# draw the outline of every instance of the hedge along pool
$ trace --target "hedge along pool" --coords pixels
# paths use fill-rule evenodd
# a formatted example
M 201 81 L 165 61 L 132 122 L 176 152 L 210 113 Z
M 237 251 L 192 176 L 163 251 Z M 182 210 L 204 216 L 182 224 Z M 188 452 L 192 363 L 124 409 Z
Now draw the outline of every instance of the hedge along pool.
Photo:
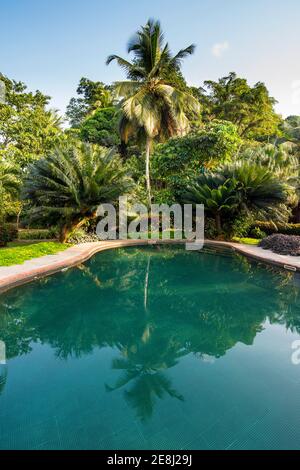
M 189 252 L 178 246 L 147 246 L 126 248 L 100 253 L 83 265 L 15 289 L 0 296 L 0 340 L 5 343 L 6 364 L 0 364 L 0 449 L 296 449 L 300 449 L 300 367 L 297 363 L 294 346 L 300 338 L 300 289 L 295 274 L 274 270 L 227 252 Z

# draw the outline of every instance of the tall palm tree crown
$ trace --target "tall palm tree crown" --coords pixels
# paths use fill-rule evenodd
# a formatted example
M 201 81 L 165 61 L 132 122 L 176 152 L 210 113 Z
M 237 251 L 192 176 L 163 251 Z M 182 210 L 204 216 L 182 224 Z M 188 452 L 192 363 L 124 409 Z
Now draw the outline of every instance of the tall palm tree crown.
M 115 83 L 115 92 L 117 97 L 122 98 L 121 105 L 123 113 L 120 124 L 121 139 L 126 142 L 131 134 L 138 131 L 142 132 L 146 139 L 146 174 L 148 198 L 148 202 L 151 203 L 151 192 L 149 167 L 151 146 L 154 139 L 161 141 L 176 135 L 184 135 L 189 129 L 189 122 L 186 112 L 199 113 L 200 109 L 199 102 L 189 93 L 178 88 L 170 77 L 179 72 L 182 60 L 193 53 L 196 45 L 191 45 L 179 51 L 176 55 L 172 56 L 168 43 L 165 43 L 161 27 L 159 21 L 149 20 L 146 25 L 136 32 L 128 44 L 128 53 L 133 53 L 135 59 L 131 62 L 117 55 L 108 56 L 107 65 L 115 60 L 126 72 L 128 80 Z

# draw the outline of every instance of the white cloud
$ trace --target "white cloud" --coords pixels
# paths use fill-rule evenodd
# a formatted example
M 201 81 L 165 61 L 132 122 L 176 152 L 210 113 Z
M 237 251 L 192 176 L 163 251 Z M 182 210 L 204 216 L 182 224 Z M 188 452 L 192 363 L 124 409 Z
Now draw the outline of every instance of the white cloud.
M 218 58 L 222 56 L 225 51 L 229 49 L 229 43 L 226 41 L 225 41 L 221 43 L 217 43 L 213 45 L 212 50 L 211 50 L 213 55 Z

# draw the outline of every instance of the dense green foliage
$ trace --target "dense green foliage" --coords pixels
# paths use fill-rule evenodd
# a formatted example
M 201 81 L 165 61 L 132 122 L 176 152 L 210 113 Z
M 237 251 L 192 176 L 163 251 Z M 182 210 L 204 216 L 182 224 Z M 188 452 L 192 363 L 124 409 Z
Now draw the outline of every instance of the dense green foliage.
M 204 88 L 194 89 L 194 93 L 198 98 L 203 107 L 203 116 L 204 120 L 218 119 L 231 121 L 237 126 L 239 133 L 243 138 L 250 139 L 263 139 L 278 133 L 278 127 L 281 122 L 280 116 L 275 112 L 274 107 L 276 100 L 270 96 L 266 87 L 262 82 L 258 82 L 252 88 L 245 79 L 239 77 L 234 73 L 230 73 L 227 77 L 223 77 L 217 81 L 208 80 L 204 82 Z
M 83 141 L 92 143 L 97 144 L 101 146 L 108 147 L 118 146 L 120 141 L 118 130 L 119 114 L 114 106 L 109 108 L 101 108 L 95 111 L 95 113 L 84 121 L 83 122 L 80 128 L 80 132 L 79 136 Z
M 153 153 L 151 166 L 154 185 L 156 192 L 167 189 L 171 200 L 175 201 L 179 196 L 186 189 L 189 179 L 194 177 L 200 174 L 208 168 L 212 168 L 233 158 L 237 152 L 240 142 L 235 126 L 227 122 L 219 122 L 210 124 L 197 131 L 184 136 L 171 139 L 166 143 L 157 145 Z
M 112 202 L 127 190 L 132 202 L 140 201 L 149 203 L 200 202 L 205 205 L 207 215 L 205 231 L 207 237 L 240 237 L 252 236 L 259 238 L 274 232 L 300 235 L 299 224 L 290 222 L 300 222 L 300 116 L 290 116 L 284 120 L 274 111 L 275 100 L 261 81 L 250 87 L 247 80 L 232 73 L 216 81 L 206 80 L 203 87 L 189 87 L 181 71 L 182 60 L 194 53 L 195 46 L 191 45 L 174 55 L 165 41 L 159 21 L 150 20 L 131 38 L 127 51 L 134 56 L 131 61 L 116 55 L 109 56 L 107 63 L 116 61 L 126 74 L 126 80 L 109 85 L 83 77 L 79 82 L 76 97 L 71 99 L 66 114 L 71 127 L 63 130 L 59 115 L 49 108 L 50 98 L 39 91 L 29 92 L 25 84 L 0 74 L 1 95 L 0 108 L 0 223 L 2 240 L 11 240 L 6 222 L 13 222 L 22 227 L 51 228 L 53 234 L 59 224 L 61 240 L 65 240 L 69 232 L 95 217 L 95 208 L 102 202 Z M 21 231 L 21 237 L 31 237 L 29 232 Z
M 60 123 L 60 119 L 56 113 L 46 108 L 49 103 L 50 98 L 37 91 L 34 93 L 27 91 L 25 84 L 10 79 L 0 74 L 0 79 L 5 85 L 5 99 L 4 103 L 0 103 L 0 158 L 8 160 L 23 168 L 29 163 L 39 158 L 44 156 L 55 147 L 58 142 L 61 135 Z
M 221 234 L 223 218 L 227 216 L 227 219 L 235 221 L 242 214 L 246 217 L 257 215 L 261 217 L 266 217 L 271 214 L 278 217 L 280 215 L 279 204 L 285 202 L 287 197 L 286 186 L 270 172 L 264 168 L 258 165 L 249 165 L 243 162 L 236 162 L 230 165 L 225 165 L 221 167 L 214 173 L 210 172 L 201 175 L 191 184 L 185 197 L 185 201 L 197 204 L 203 204 L 207 213 L 211 215 L 215 218 L 217 232 Z
M 23 193 L 23 198 L 29 200 L 33 209 L 32 214 L 34 218 L 41 219 L 45 217 L 51 217 L 56 223 L 60 223 L 61 229 L 60 237 L 61 241 L 65 241 L 72 230 L 84 224 L 87 220 L 95 218 L 98 206 L 105 202 L 113 202 L 129 188 L 129 181 L 119 159 L 113 151 L 106 151 L 98 147 L 86 144 L 67 146 L 55 150 L 46 158 L 38 161 L 30 167 L 29 174 L 26 178 Z
M 282 223 L 271 221 L 273 222 L 263 221 L 255 221 L 252 225 L 252 227 L 251 232 L 255 229 L 259 229 L 266 234 L 269 235 L 276 233 L 280 233 L 290 235 L 300 235 L 300 225 L 299 223 L 293 224 L 295 223 Z
M 94 82 L 84 77 L 80 79 L 80 81 L 77 90 L 78 98 L 71 98 L 71 99 L 67 108 L 66 115 L 70 123 L 71 127 L 78 128 L 87 116 L 92 115 L 97 109 L 110 107 L 112 104 L 112 96 L 109 87 L 100 82 Z
M 0 223 L 0 247 L 5 246 L 6 246 L 8 242 L 13 241 L 18 236 L 18 232 L 17 228 L 13 225 L 12 224 L 8 224 Z

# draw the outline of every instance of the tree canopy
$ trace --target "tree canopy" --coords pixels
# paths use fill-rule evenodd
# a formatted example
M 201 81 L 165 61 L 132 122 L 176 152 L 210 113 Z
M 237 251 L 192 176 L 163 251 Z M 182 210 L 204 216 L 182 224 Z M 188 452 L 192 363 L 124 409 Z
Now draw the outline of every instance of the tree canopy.
M 279 126 L 282 121 L 280 116 L 275 112 L 274 108 L 276 101 L 269 93 L 264 83 L 258 82 L 252 87 L 248 84 L 246 79 L 238 77 L 233 71 L 227 76 L 222 78 L 217 81 L 208 80 L 204 82 L 204 88 L 193 89 L 194 96 L 198 97 L 203 109 L 203 120 L 208 121 L 215 119 L 227 120 L 235 124 L 241 137 L 247 139 L 262 140 L 278 134 L 279 130 Z
M 77 93 L 79 97 L 71 99 L 68 106 L 67 105 L 66 115 L 70 123 L 71 127 L 78 128 L 82 123 L 86 117 L 90 115 L 99 108 L 106 108 L 112 106 L 112 97 L 110 87 L 99 81 L 95 82 L 87 78 L 82 77 L 79 82 Z
M 50 101 L 50 97 L 43 94 L 39 91 L 34 92 L 28 92 L 25 84 L 8 78 L 0 73 L 0 79 L 5 85 L 5 98 L 4 102 L 0 103 L 0 158 L 13 162 L 23 168 L 33 161 L 38 159 L 43 156 L 55 146 L 59 140 L 62 131 L 60 127 L 61 121 L 56 112 L 46 108 Z

